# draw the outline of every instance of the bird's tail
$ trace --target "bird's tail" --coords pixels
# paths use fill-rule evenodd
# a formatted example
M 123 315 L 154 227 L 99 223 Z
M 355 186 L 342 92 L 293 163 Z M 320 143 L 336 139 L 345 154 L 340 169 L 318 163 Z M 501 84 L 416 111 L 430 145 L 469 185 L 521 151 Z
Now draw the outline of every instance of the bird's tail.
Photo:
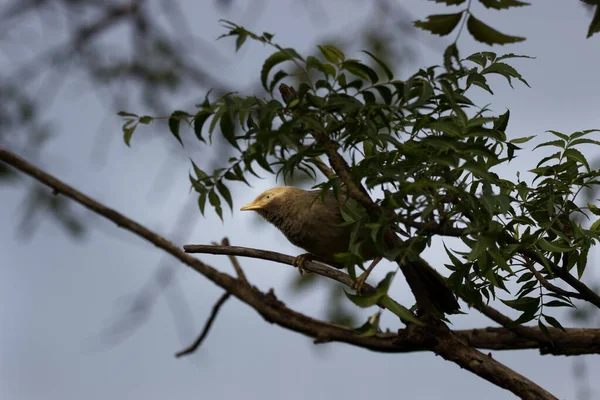
M 458 312 L 460 308 L 458 301 L 449 287 L 446 279 L 427 263 L 423 262 L 418 262 L 409 266 L 412 278 L 411 280 L 408 275 L 406 279 L 414 282 L 408 282 L 414 290 L 422 291 L 421 296 L 426 297 L 427 302 L 440 312 L 448 314 L 453 314 Z M 418 301 L 419 296 L 415 293 Z

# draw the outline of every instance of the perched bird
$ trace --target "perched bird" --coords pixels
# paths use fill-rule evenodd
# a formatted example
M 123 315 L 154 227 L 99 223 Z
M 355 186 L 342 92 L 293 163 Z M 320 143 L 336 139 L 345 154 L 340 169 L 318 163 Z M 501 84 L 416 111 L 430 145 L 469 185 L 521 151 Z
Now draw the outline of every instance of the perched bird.
M 340 225 L 344 222 L 340 209 L 340 204 L 331 191 L 327 192 L 321 198 L 321 190 L 313 190 L 309 191 L 289 186 L 283 186 L 270 189 L 262 193 L 253 201 L 241 207 L 241 211 L 251 210 L 256 212 L 278 228 L 290 242 L 308 252 L 295 258 L 294 263 L 302 272 L 302 266 L 305 261 L 313 260 L 325 263 L 338 268 L 343 268 L 335 258 L 335 254 L 348 252 L 352 227 Z M 453 294 L 448 287 L 444 278 L 427 264 L 417 266 L 414 275 L 421 285 L 426 288 L 431 303 L 440 311 L 448 313 L 456 312 L 459 306 Z M 359 290 L 370 272 L 381 258 L 376 256 L 374 249 L 364 248 L 363 257 L 367 260 L 374 259 L 370 266 L 357 280 L 356 289 Z

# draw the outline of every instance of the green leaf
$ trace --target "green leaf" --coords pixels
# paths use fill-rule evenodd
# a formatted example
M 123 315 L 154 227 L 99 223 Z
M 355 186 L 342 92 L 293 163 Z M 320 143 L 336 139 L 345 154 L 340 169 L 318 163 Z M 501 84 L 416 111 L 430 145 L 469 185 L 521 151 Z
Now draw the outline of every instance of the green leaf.
M 392 103 L 392 99 L 393 95 L 391 90 L 386 86 L 382 85 L 377 85 L 373 87 L 373 88 L 378 91 L 383 100 L 385 104 L 389 105 Z
M 363 325 L 353 330 L 361 336 L 372 336 L 376 334 L 379 330 L 379 325 L 380 317 L 381 313 L 378 311 L 366 321 Z
M 566 141 L 570 141 L 568 140 L 570 139 L 568 135 L 564 134 L 554 130 L 549 130 L 546 132 L 548 132 Z
M 327 61 L 333 64 L 338 65 L 345 60 L 345 56 L 342 51 L 333 46 L 325 45 L 317 46 Z
M 232 116 L 227 112 L 222 115 L 220 122 L 220 129 L 225 139 L 234 147 L 239 150 L 240 149 L 235 136 L 235 125 Z
M 362 295 L 349 293 L 344 290 L 346 297 L 356 305 L 362 308 L 370 307 L 378 303 L 381 297 L 382 297 L 380 293 L 375 293 L 367 295 Z
M 589 246 L 581 249 L 579 256 L 577 260 L 577 269 L 578 279 L 582 280 L 581 279 L 587 266 L 587 262 L 590 248 Z
M 494 123 L 494 129 L 499 131 L 501 132 L 505 132 L 507 128 L 510 117 L 510 112 L 508 109 L 506 112 L 498 117 Z
M 395 272 L 389 272 L 386 276 L 377 286 L 374 292 L 366 294 L 351 294 L 344 291 L 346 295 L 352 302 L 360 307 L 369 307 L 374 305 L 378 303 L 382 297 L 386 295 L 394 276 L 395 276 Z
M 467 24 L 467 29 L 476 40 L 491 45 L 498 44 L 503 45 L 503 44 L 520 42 L 526 39 L 522 37 L 512 36 L 506 35 L 492 28 L 476 18 L 472 14 L 468 17 Z
M 208 174 L 207 174 L 195 164 L 193 160 L 190 160 L 192 163 L 195 175 L 196 175 L 196 179 L 199 181 L 210 181 L 210 178 Z
M 482 75 L 478 73 L 470 73 L 467 78 L 467 88 L 471 86 L 472 85 L 477 86 L 485 90 L 491 94 L 494 94 L 492 90 L 487 83 L 487 79 Z
M 568 247 L 561 244 L 557 244 L 556 242 L 549 242 L 545 239 L 541 237 L 538 241 L 538 243 L 543 250 L 555 253 L 558 252 L 558 253 L 569 252 L 574 250 L 574 248 Z
M 459 54 L 458 48 L 455 43 L 451 43 L 445 50 L 443 54 L 444 66 L 448 72 L 454 70 L 452 61 L 453 59 L 457 62 L 459 67 L 461 67 L 460 62 L 461 62 Z
M 499 62 L 495 62 L 490 65 L 482 70 L 480 74 L 488 74 L 493 73 L 501 75 L 505 77 L 509 83 L 512 88 L 512 82 L 511 78 L 515 78 L 517 79 L 529 87 L 528 82 L 520 75 L 516 69 L 508 64 Z
M 596 33 L 600 32 L 600 5 L 596 5 L 596 9 L 595 10 L 594 15 L 588 29 L 587 38 L 589 38 Z
M 370 56 L 380 67 L 385 73 L 389 81 L 393 80 L 394 76 L 392 70 L 380 59 L 370 52 L 365 50 L 363 50 L 363 52 Z
M 346 70 L 353 74 L 371 82 L 373 84 L 377 83 L 379 78 L 376 72 L 371 68 L 363 64 L 356 60 L 345 60 L 341 65 L 341 69 Z
M 545 337 L 551 340 L 551 336 L 548 329 L 543 323 L 541 319 L 538 319 L 538 327 Z
M 208 192 L 208 196 L 210 204 L 212 205 L 220 219 L 223 221 L 223 217 L 222 213 L 221 202 L 219 198 L 215 192 L 213 188 Z
M 248 36 L 246 32 L 239 32 L 237 37 L 236 40 L 235 47 L 236 45 L 236 52 L 239 51 L 239 50 L 247 39 Z
M 183 143 L 181 139 L 179 131 L 180 127 L 181 120 L 187 118 L 188 114 L 187 112 L 177 110 L 172 113 L 168 121 L 168 125 L 171 132 L 183 147 Z
M 212 114 L 212 112 L 208 111 L 199 111 L 195 116 L 193 122 L 194 133 L 199 140 L 205 143 L 207 141 L 203 138 L 202 134 L 202 130 L 204 125 L 207 120 Z
M 124 124 L 122 128 L 122 129 L 124 136 L 124 141 L 127 146 L 131 146 L 130 145 L 131 138 L 137 126 L 137 123 L 133 123 L 127 122 L 129 123 Z
M 131 113 L 123 111 L 120 111 L 116 114 L 119 116 L 123 117 L 127 117 L 138 118 L 138 115 Z
M 527 313 L 533 313 L 539 308 L 540 298 L 536 297 L 522 297 L 514 300 L 501 300 L 502 303 L 513 309 Z
M 568 307 L 573 308 L 574 306 L 573 304 L 563 301 L 556 300 L 552 300 L 542 304 L 546 307 Z
M 380 304 L 404 321 L 406 321 L 422 326 L 425 324 L 420 320 L 408 309 L 395 301 L 387 295 L 381 297 Z
M 573 148 L 569 148 L 564 152 L 564 156 L 568 159 L 572 159 L 586 167 L 585 168 L 589 173 L 591 170 L 587 160 L 583 154 L 578 150 Z
M 269 93 L 272 93 L 272 88 L 270 91 L 267 83 L 269 72 L 277 65 L 286 61 L 297 59 L 302 60 L 302 57 L 292 48 L 286 48 L 274 53 L 265 60 L 262 67 L 260 75 L 261 82 L 265 90 L 269 91 Z
M 514 7 L 518 7 L 527 6 L 531 3 L 522 2 L 517 0 L 479 0 L 486 8 L 490 8 L 498 10 L 503 9 L 508 9 Z
M 217 181 L 215 186 L 221 195 L 226 201 L 231 210 L 233 211 L 233 205 L 232 198 L 231 194 L 229 190 L 222 182 L 223 181 Z
M 599 215 L 600 217 L 600 208 L 599 208 L 593 204 L 589 203 L 587 203 L 588 208 L 590 212 L 591 212 L 595 215 Z
M 564 328 L 554 317 L 546 315 L 543 315 L 543 317 L 547 323 L 554 327 L 555 328 L 562 330 L 563 332 L 567 332 L 566 331 Z
M 444 3 L 447 5 L 459 5 L 465 2 L 467 0 L 433 0 L 437 3 Z
M 518 144 L 526 143 L 527 142 L 536 137 L 535 135 L 531 136 L 523 137 L 513 139 L 509 141 L 509 143 Z
M 589 139 L 578 139 L 571 141 L 569 144 L 570 147 L 574 147 L 583 144 L 590 144 L 599 145 L 600 147 L 600 141 Z
M 430 15 L 427 17 L 427 21 L 414 21 L 415 26 L 428 31 L 436 35 L 445 36 L 451 33 L 456 27 L 460 21 L 462 17 L 464 12 L 460 12 L 455 14 L 446 14 Z
M 152 122 L 154 118 L 150 116 L 142 116 L 141 118 L 140 116 L 139 122 L 143 124 L 148 125 Z
M 566 147 L 566 142 L 563 140 L 555 140 L 553 141 L 545 142 L 540 144 L 535 147 L 534 146 L 534 150 L 542 147 L 550 146 L 557 147 L 563 149 Z
M 200 209 L 202 215 L 204 216 L 204 212 L 207 198 L 208 194 L 208 191 L 204 191 L 200 193 L 198 200 L 199 209 Z
M 306 66 L 307 70 L 316 69 L 323 73 L 327 77 L 334 77 L 336 73 L 335 69 L 332 65 L 323 63 L 320 60 L 313 56 L 307 57 Z

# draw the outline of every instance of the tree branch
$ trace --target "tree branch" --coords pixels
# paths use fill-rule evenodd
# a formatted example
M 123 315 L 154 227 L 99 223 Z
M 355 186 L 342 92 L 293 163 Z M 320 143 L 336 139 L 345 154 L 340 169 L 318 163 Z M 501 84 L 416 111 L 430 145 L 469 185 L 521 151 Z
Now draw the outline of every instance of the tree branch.
M 196 253 L 235 256 L 239 256 L 272 261 L 293 266 L 294 257 L 276 252 L 236 246 L 193 245 L 183 245 L 185 253 Z M 303 266 L 303 270 L 311 272 L 336 281 L 348 287 L 353 288 L 354 282 L 349 275 L 341 271 L 313 261 L 306 261 Z M 365 283 L 362 288 L 363 292 L 367 294 L 376 291 L 373 287 Z
M 564 296 L 579 299 L 585 299 L 581 294 L 565 290 L 551 283 L 538 271 L 536 269 L 530 262 L 525 262 L 524 265 L 538 280 L 543 287 L 549 291 Z
M 552 342 L 536 327 L 525 326 L 521 325 L 511 326 L 514 321 L 490 306 L 472 306 L 502 326 L 502 328 L 489 327 L 466 330 L 457 330 L 453 332 L 475 348 L 497 350 L 540 349 L 541 354 L 565 355 L 586 354 L 600 354 L 600 329 L 572 328 L 567 328 L 566 333 L 559 329 L 549 328 Z M 231 255 L 265 260 L 289 265 L 293 265 L 292 261 L 294 257 L 276 252 L 236 246 L 184 245 L 184 250 L 188 253 Z M 336 281 L 352 288 L 354 281 L 346 273 L 308 260 L 305 265 L 306 270 Z M 362 289 L 367 293 L 375 290 L 372 286 L 365 284 Z M 400 334 L 406 330 L 399 330 Z
M 170 254 L 203 275 L 211 281 L 253 308 L 266 320 L 316 339 L 343 342 L 378 351 L 394 352 L 419 349 L 427 349 L 434 352 L 500 387 L 504 388 L 525 399 L 556 399 L 551 394 L 528 379 L 486 355 L 472 348 L 438 321 L 424 327 L 412 325 L 401 335 L 391 338 L 387 335 L 361 336 L 348 327 L 320 321 L 289 309 L 271 293 L 265 294 L 235 278 L 219 271 L 182 251 L 169 241 L 132 220 L 92 199 L 3 148 L 0 146 L 0 159 L 54 189 L 55 194 L 63 194 L 99 214 L 114 222 L 119 226 L 141 237 Z

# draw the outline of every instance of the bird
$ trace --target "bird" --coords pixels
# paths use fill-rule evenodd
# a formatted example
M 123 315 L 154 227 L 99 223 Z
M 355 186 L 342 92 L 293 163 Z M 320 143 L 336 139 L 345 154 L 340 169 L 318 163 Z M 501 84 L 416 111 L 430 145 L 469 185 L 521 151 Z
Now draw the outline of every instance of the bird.
M 305 261 L 317 261 L 338 268 L 345 268 L 336 258 L 336 254 L 348 252 L 353 227 L 344 224 L 341 208 L 344 201 L 352 201 L 343 194 L 335 196 L 332 190 L 306 190 L 291 186 L 281 186 L 265 190 L 251 202 L 241 207 L 240 211 L 254 211 L 280 230 L 291 243 L 307 252 L 294 258 L 293 264 L 301 271 Z M 458 302 L 442 276 L 425 262 L 416 267 L 415 276 L 426 289 L 431 302 L 437 310 L 447 313 L 456 313 L 459 308 Z M 363 259 L 373 261 L 362 275 L 357 278 L 354 288 L 359 292 L 370 272 L 381 259 L 373 248 L 366 246 L 362 252 Z

